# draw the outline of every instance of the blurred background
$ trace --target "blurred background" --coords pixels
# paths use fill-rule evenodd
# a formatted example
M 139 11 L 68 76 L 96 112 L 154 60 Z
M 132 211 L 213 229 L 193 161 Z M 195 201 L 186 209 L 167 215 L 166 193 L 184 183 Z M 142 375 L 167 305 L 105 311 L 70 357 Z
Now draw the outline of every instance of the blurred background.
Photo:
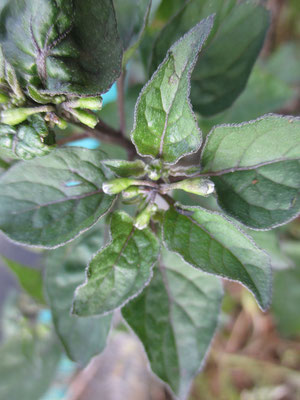
M 38 382 L 36 390 L 42 400 L 171 400 L 171 396 L 161 383 L 150 372 L 142 346 L 124 324 L 120 315 L 116 315 L 107 348 L 84 368 L 69 360 L 56 340 L 40 343 L 38 338 L 53 330 L 53 316 L 45 304 L 44 293 L 41 282 L 44 265 L 44 254 L 39 251 L 16 246 L 0 235 L 0 385 L 12 388 L 10 400 L 21 399 L 28 400 L 22 394 L 22 385 Z M 218 330 L 203 370 L 195 379 L 189 400 L 236 400 L 300 400 L 300 217 L 289 224 L 267 232 L 250 232 L 257 243 L 268 251 L 272 258 L 274 280 L 272 305 L 268 313 L 262 313 L 258 308 L 251 294 L 238 284 L 223 281 L 226 292 Z M 214 124 L 239 122 L 252 119 L 269 112 L 292 115 L 300 115 L 300 0 L 270 0 L 265 2 L 272 14 L 272 23 L 259 59 L 254 68 L 244 92 L 229 109 L 211 118 L 199 117 L 199 124 L 206 134 Z M 130 132 L 133 122 L 134 105 L 145 78 L 141 62 L 142 54 L 137 53 L 131 62 L 126 81 L 126 115 L 127 131 Z M 143 47 L 154 41 L 156 33 L 183 2 L 162 0 L 144 37 Z M 105 122 L 117 128 L 119 124 L 116 100 L 116 86 L 104 96 L 104 106 L 100 116 Z M 93 138 L 70 144 L 91 147 L 101 146 L 112 158 L 125 157 L 125 151 L 112 145 L 103 144 Z M 37 337 L 26 336 L 28 329 L 34 327 Z M 85 260 L 90 254 L 78 254 L 78 260 Z M 27 291 L 33 292 L 36 302 L 27 295 Z M 60 137 L 61 143 L 68 142 L 68 137 Z M 217 205 L 210 202 L 207 206 L 213 209 Z M 180 201 L 194 201 L 192 196 Z

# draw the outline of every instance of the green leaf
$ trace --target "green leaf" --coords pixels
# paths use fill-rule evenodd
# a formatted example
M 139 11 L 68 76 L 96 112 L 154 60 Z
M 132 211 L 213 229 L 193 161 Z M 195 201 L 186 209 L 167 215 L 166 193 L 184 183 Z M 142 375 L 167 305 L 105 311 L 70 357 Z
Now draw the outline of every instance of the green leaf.
M 96 228 L 91 230 L 73 242 L 49 253 L 46 259 L 46 269 L 44 278 L 46 294 L 48 298 L 57 335 L 60 339 L 70 359 L 83 365 L 87 364 L 91 358 L 101 352 L 105 347 L 111 323 L 111 316 L 79 318 L 70 314 L 75 289 L 84 280 L 85 272 L 85 267 L 94 253 L 97 251 L 102 241 L 103 231 L 103 226 L 96 225 Z
M 193 0 L 187 2 L 180 12 L 167 24 L 160 34 L 154 46 L 152 63 L 154 68 L 160 63 L 165 52 L 171 44 L 189 29 L 198 21 L 210 14 L 216 13 L 215 26 L 209 38 L 209 42 L 200 55 L 192 77 L 192 85 L 191 98 L 194 109 L 204 115 L 213 115 L 229 107 L 244 89 L 254 63 L 261 49 L 269 22 L 268 12 L 255 2 L 243 2 L 239 3 L 235 0 L 203 0 L 200 5 L 198 0 Z
M 51 134 L 49 134 L 48 129 L 43 118 L 39 115 L 34 115 L 29 118 L 27 123 L 24 123 L 15 127 L 4 124 L 0 124 L 0 145 L 2 154 L 5 154 L 8 158 L 29 160 L 39 156 L 43 156 L 49 154 L 54 147 L 49 146 L 47 141 L 51 141 Z
M 264 114 L 266 114 L 282 108 L 295 97 L 295 90 L 290 87 L 290 86 L 269 72 L 267 66 L 263 65 L 256 65 L 253 69 L 246 88 L 243 92 L 230 108 L 221 113 L 211 118 L 200 118 L 199 123 L 200 127 L 204 133 L 209 132 L 214 126 L 226 123 L 239 123 L 257 118 Z
M 211 274 L 213 274 L 242 283 L 254 294 L 260 307 L 265 310 L 269 306 L 271 293 L 271 275 L 270 260 L 267 254 L 257 247 L 253 241 L 241 230 L 229 220 L 221 214 L 197 207 L 184 207 L 182 210 L 171 208 L 166 212 L 163 225 L 163 232 L 164 240 L 168 249 L 177 253 L 187 262 L 193 266 Z
M 144 175 L 145 175 L 145 167 L 146 167 L 145 163 L 141 160 L 130 161 L 120 160 L 106 160 L 102 163 L 106 166 L 113 172 L 118 176 L 123 178 L 134 177 L 140 177 Z
M 132 39 L 139 33 L 143 25 L 145 15 L 149 7 L 149 3 L 152 3 L 148 0 L 114 0 L 114 4 L 120 37 L 123 43 L 124 49 L 127 49 L 131 43 Z
M 115 197 L 103 194 L 102 187 L 103 182 L 111 178 L 101 165 L 103 154 L 100 150 L 91 150 L 73 147 L 54 150 L 50 155 L 21 163 L 16 164 L 0 177 L 0 229 L 12 240 L 29 245 L 51 248 L 59 246 L 73 239 L 96 223 L 110 208 Z
M 42 396 L 54 378 L 61 355 L 61 351 L 57 341 L 47 333 L 42 334 L 21 336 L 19 335 L 11 338 L 0 347 L 0 398 L 15 400 L 19 399 L 26 400 L 40 400 Z
M 159 267 L 155 268 L 152 281 L 138 297 L 130 302 L 121 310 L 125 319 L 143 343 L 153 371 L 160 378 L 169 385 L 175 394 L 181 399 L 186 398 L 193 379 L 202 366 L 217 325 L 223 291 L 221 283 L 218 278 L 205 274 L 188 266 L 176 255 L 165 252 Z
M 142 291 L 145 286 L 149 283 L 152 275 L 152 268 L 158 257 L 159 251 L 159 247 L 157 239 L 149 229 L 140 230 L 134 227 L 134 221 L 130 216 L 123 212 L 116 212 L 112 215 L 111 228 L 111 242 L 97 253 L 91 261 L 87 270 L 87 279 L 85 283 L 76 290 L 73 306 L 73 313 L 81 316 L 88 315 L 103 314 L 111 311 L 123 305 Z
M 299 193 L 300 183 L 300 118 L 286 117 L 274 115 L 267 115 L 257 120 L 238 125 L 225 125 L 214 128 L 208 136 L 202 154 L 202 173 L 209 175 L 215 184 L 219 203 L 224 211 L 244 224 L 254 229 L 268 229 L 287 222 L 297 216 L 300 210 L 300 197 Z
M 300 293 L 299 289 L 300 281 L 300 259 L 299 242 L 287 242 L 284 249 L 289 256 L 295 261 L 295 267 L 286 270 L 278 271 L 274 274 L 273 296 L 272 301 L 272 312 L 279 332 L 286 336 L 299 336 L 300 332 L 300 320 L 299 313 Z
M 124 52 L 122 65 L 124 69 L 129 60 L 134 54 L 135 52 L 139 47 L 145 35 L 148 25 L 150 17 L 152 4 L 152 0 L 150 0 L 147 7 L 143 20 L 143 24 L 140 29 L 139 32 L 138 36 L 133 44 Z M 128 20 L 127 18 L 127 22 L 128 24 Z
M 21 264 L 15 261 L 8 259 L 4 256 L 0 256 L 4 263 L 16 276 L 20 285 L 26 292 L 40 304 L 45 304 L 45 301 L 43 291 L 43 284 L 42 275 L 41 271 L 32 268 Z
M 83 2 L 79 0 L 12 0 L 2 8 L 0 19 L 0 41 L 5 57 L 15 68 L 18 74 L 22 77 L 24 87 L 26 82 L 44 90 L 45 93 L 57 94 L 93 95 L 106 92 L 119 75 L 121 70 L 122 47 L 117 30 L 117 26 L 112 0 L 87 0 Z
M 131 135 L 138 152 L 142 155 L 160 158 L 167 163 L 174 163 L 183 156 L 197 151 L 201 143 L 201 133 L 199 129 L 189 101 L 190 83 L 190 75 L 200 50 L 212 27 L 214 17 L 209 17 L 198 24 L 170 48 L 165 59 L 142 91 L 136 105 L 134 127 Z

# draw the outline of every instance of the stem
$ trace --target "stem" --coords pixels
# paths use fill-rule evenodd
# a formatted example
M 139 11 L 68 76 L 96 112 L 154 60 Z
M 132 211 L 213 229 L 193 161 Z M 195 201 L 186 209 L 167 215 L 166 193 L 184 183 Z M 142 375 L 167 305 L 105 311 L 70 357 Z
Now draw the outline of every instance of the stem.
M 120 129 L 121 135 L 125 137 L 126 129 L 126 120 L 125 116 L 124 99 L 124 91 L 125 75 L 125 71 L 123 71 L 120 76 L 117 82 L 117 90 L 118 94 L 117 101 L 119 114 L 120 124 Z
M 79 122 L 75 122 L 69 120 L 69 122 L 84 129 L 85 131 L 83 134 L 73 135 L 67 138 L 62 139 L 57 143 L 60 145 L 79 139 L 87 137 L 94 137 L 106 143 L 116 144 L 117 145 L 125 148 L 127 151 L 129 159 L 133 159 L 136 155 L 135 147 L 130 140 L 125 137 L 121 135 L 120 131 L 118 131 L 109 126 L 105 123 L 100 120 L 94 129 L 90 128 L 83 124 Z

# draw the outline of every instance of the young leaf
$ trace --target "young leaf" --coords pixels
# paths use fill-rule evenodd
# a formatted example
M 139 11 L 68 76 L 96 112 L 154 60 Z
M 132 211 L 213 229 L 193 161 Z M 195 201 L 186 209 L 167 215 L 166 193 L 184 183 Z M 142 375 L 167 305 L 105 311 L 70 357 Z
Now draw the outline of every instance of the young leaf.
M 3 344 L 0 348 L 0 399 L 40 400 L 54 378 L 61 355 L 61 350 L 57 340 L 44 332 L 43 336 L 40 334 L 19 336 L 14 336 Z
M 267 254 L 257 247 L 253 241 L 242 231 L 230 221 L 225 218 L 221 214 L 197 207 L 184 207 L 184 210 L 177 212 L 174 208 L 170 208 L 165 214 L 163 226 L 163 234 L 164 240 L 168 249 L 177 253 L 187 262 L 193 266 L 211 274 L 214 274 L 232 280 L 238 281 L 247 287 L 255 296 L 260 307 L 265 310 L 269 306 L 271 293 L 271 275 L 270 260 Z
M 38 156 L 43 156 L 49 154 L 53 148 L 47 144 L 48 141 L 51 137 L 51 133 L 48 132 L 48 129 L 43 118 L 39 115 L 36 115 L 29 118 L 27 122 L 17 126 L 16 127 L 4 124 L 0 124 L 0 145 L 2 154 L 5 154 L 8 158 L 28 160 L 32 159 Z
M 14 66 L 25 82 L 44 89 L 45 93 L 62 94 L 92 95 L 105 92 L 109 88 L 119 75 L 121 70 L 122 46 L 119 38 L 112 0 L 87 0 L 83 2 L 79 0 L 11 0 L 2 8 L 0 22 L 1 33 L 0 40 L 6 59 Z
M 145 163 L 141 160 L 130 161 L 120 160 L 106 160 L 102 163 L 106 166 L 113 172 L 118 176 L 123 178 L 132 177 L 140 177 L 144 175 L 145 175 L 145 167 L 146 167 Z
M 199 52 L 212 28 L 213 22 L 212 16 L 200 22 L 181 39 L 170 48 L 165 59 L 142 91 L 136 105 L 134 127 L 131 135 L 138 152 L 142 155 L 160 158 L 167 163 L 174 163 L 183 156 L 197 151 L 201 143 L 201 133 L 199 129 L 189 101 L 190 83 L 190 75 L 196 61 Z
M 73 239 L 98 221 L 109 209 L 115 197 L 104 194 L 102 190 L 102 184 L 112 177 L 102 168 L 101 163 L 104 154 L 97 150 L 91 150 L 80 148 L 62 148 L 53 151 L 50 155 L 32 160 L 16 164 L 0 177 L 0 229 L 12 240 L 29 245 L 51 248 L 59 246 Z
M 213 115 L 229 107 L 244 89 L 254 63 L 261 49 L 269 22 L 268 12 L 256 2 L 238 2 L 234 0 L 204 0 L 200 2 L 196 0 L 187 1 L 181 10 L 163 29 L 157 39 L 153 48 L 152 65 L 154 70 L 163 58 L 166 51 L 172 43 L 185 33 L 198 21 L 213 13 L 216 13 L 215 24 L 209 38 L 209 42 L 203 50 L 200 55 L 192 75 L 192 83 L 191 98 L 194 109 L 204 115 Z
M 97 224 L 96 228 L 91 230 L 73 242 L 56 250 L 49 252 L 46 259 L 46 268 L 44 278 L 45 288 L 51 310 L 56 332 L 62 343 L 70 359 L 83 365 L 87 364 L 92 357 L 100 353 L 105 347 L 111 323 L 111 315 L 101 317 L 79 318 L 70 314 L 75 289 L 84 279 L 85 267 L 91 257 L 98 249 L 102 241 L 102 230 L 104 229 Z
M 218 278 L 205 274 L 188 266 L 176 255 L 164 251 L 162 260 L 159 267 L 155 268 L 152 281 L 138 297 L 127 304 L 122 310 L 123 316 L 143 343 L 153 372 L 169 385 L 175 394 L 181 399 L 186 398 L 193 379 L 203 364 L 206 355 L 217 325 L 219 311 L 223 292 L 221 283 Z
M 80 316 L 102 314 L 109 312 L 123 305 L 142 291 L 145 286 L 149 283 L 152 275 L 152 268 L 158 257 L 159 251 L 159 247 L 157 239 L 149 229 L 140 230 L 135 228 L 133 219 L 124 212 L 117 212 L 112 215 L 111 226 L 111 242 L 97 253 L 91 261 L 87 270 L 87 279 L 85 283 L 76 290 L 73 306 L 73 313 Z
M 43 291 L 43 284 L 42 275 L 41 271 L 32 268 L 27 266 L 24 266 L 17 262 L 9 259 L 3 256 L 0 256 L 4 263 L 16 276 L 20 285 L 26 292 L 40 304 L 45 304 L 45 301 Z
M 300 210 L 300 197 L 299 193 L 300 185 L 300 118 L 284 117 L 273 115 L 267 115 L 257 120 L 237 125 L 229 125 L 219 126 L 213 129 L 207 138 L 202 154 L 202 173 L 209 175 L 215 184 L 219 203 L 224 211 L 246 225 L 254 229 L 268 229 L 287 222 L 297 216 Z

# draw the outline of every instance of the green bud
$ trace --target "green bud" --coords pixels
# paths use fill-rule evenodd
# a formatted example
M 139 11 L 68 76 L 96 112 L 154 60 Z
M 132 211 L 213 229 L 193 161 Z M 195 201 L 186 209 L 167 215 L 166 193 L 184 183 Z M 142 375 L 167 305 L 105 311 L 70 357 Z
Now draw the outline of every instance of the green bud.
M 148 177 L 152 180 L 156 181 L 156 180 L 160 179 L 161 176 L 162 164 L 160 160 L 154 160 L 151 164 L 147 166 L 147 171 Z
M 206 178 L 189 178 L 191 179 L 187 179 L 171 184 L 166 184 L 161 186 L 161 191 L 162 193 L 166 193 L 171 190 L 178 189 L 183 190 L 187 192 L 202 196 L 208 196 L 214 192 L 214 183 L 208 179 Z
M 152 204 L 148 204 L 140 214 L 136 217 L 134 225 L 137 229 L 141 230 L 146 228 L 148 225 L 152 216 L 157 212 L 158 208 L 158 206 L 154 203 L 150 203 Z
M 131 199 L 143 193 L 143 192 L 139 187 L 135 186 L 130 186 L 130 187 L 122 191 L 122 197 L 127 200 L 127 199 Z
M 104 193 L 111 195 L 117 194 L 128 188 L 132 185 L 136 184 L 136 181 L 132 179 L 128 178 L 119 178 L 103 183 L 102 188 Z
M 67 110 L 76 118 L 82 123 L 86 125 L 91 128 L 93 128 L 97 125 L 98 121 L 98 117 L 94 114 L 89 113 L 85 111 L 77 109 L 68 108 Z
M 102 108 L 102 98 L 100 97 L 87 97 L 85 98 L 80 98 L 73 100 L 69 101 L 67 104 L 68 107 L 75 108 L 81 108 L 91 110 L 101 110 Z
M 5 95 L 7 94 L 1 93 L 0 94 L 0 104 L 7 104 L 10 100 L 9 96 Z
M 52 111 L 52 107 L 48 107 L 44 106 L 46 107 L 26 108 L 17 108 L 5 110 L 1 111 L 0 116 L 0 122 L 9 125 L 16 125 L 26 120 L 29 116 L 37 113 L 44 112 Z

